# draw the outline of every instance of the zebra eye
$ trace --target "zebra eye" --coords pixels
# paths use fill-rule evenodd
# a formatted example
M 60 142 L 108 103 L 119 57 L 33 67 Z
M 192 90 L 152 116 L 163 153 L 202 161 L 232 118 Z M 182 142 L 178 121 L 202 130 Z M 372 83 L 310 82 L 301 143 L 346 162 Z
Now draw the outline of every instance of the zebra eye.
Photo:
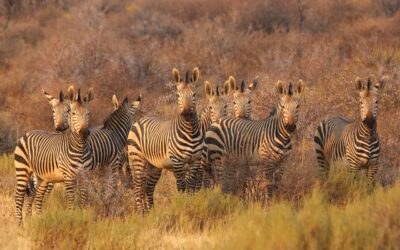
M 196 93 L 192 93 L 194 94 L 191 96 L 195 97 L 196 95 Z
M 72 112 L 72 115 L 76 115 L 76 112 Z
M 235 105 L 238 103 L 235 101 L 232 103 Z
M 253 101 L 249 100 L 248 103 L 249 104 Z

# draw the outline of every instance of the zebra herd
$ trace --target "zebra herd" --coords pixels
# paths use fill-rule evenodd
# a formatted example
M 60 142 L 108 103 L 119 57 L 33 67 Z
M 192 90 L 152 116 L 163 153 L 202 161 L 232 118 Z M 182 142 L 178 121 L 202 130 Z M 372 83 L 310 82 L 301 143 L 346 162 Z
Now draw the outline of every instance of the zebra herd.
M 52 107 L 54 127 L 58 132 L 51 132 L 39 130 L 29 132 L 19 139 L 15 150 L 16 186 L 16 222 L 22 225 L 22 210 L 25 197 L 27 201 L 27 215 L 31 214 L 32 203 L 40 214 L 45 197 L 51 190 L 55 182 L 63 182 L 66 188 L 68 209 L 73 209 L 76 189 L 80 190 L 80 205 L 85 206 L 87 202 L 88 178 L 94 170 L 111 172 L 111 191 L 116 189 L 119 175 L 123 164 L 128 161 L 128 172 L 133 178 L 133 190 L 136 208 L 140 213 L 145 213 L 154 206 L 153 192 L 163 169 L 172 171 L 175 177 L 178 191 L 191 193 L 197 191 L 202 187 L 209 187 L 211 180 L 227 192 L 231 193 L 236 169 L 234 160 L 245 160 L 250 166 L 262 166 L 267 183 L 267 201 L 272 195 L 274 186 L 278 185 L 284 172 L 280 165 L 292 148 L 291 135 L 295 132 L 301 100 L 306 84 L 301 80 L 295 83 L 278 81 L 275 85 L 279 100 L 274 108 L 264 119 L 253 121 L 250 117 L 252 94 L 258 84 L 258 78 L 247 86 L 244 81 L 238 84 L 232 75 L 222 86 L 204 81 L 207 104 L 201 113 L 197 113 L 195 87 L 199 81 L 200 73 L 197 67 L 182 77 L 177 69 L 173 69 L 172 74 L 176 89 L 178 114 L 172 121 L 149 117 L 136 118 L 134 114 L 141 110 L 141 94 L 136 101 L 129 103 L 127 98 L 120 104 L 114 94 L 112 101 L 115 109 L 101 127 L 89 128 L 89 103 L 94 99 L 93 88 L 89 89 L 86 96 L 82 96 L 81 91 L 76 91 L 73 86 L 69 86 L 66 97 L 61 91 L 58 99 L 45 92 L 44 93 Z M 379 93 L 384 85 L 384 79 L 374 84 L 371 79 L 363 81 L 357 77 L 355 86 L 359 92 L 360 104 L 360 115 L 354 122 L 339 115 L 322 121 L 315 133 L 316 155 L 322 180 L 326 179 L 331 161 L 345 159 L 353 172 L 366 168 L 369 180 L 374 185 L 380 148 L 376 127 Z M 35 178 L 37 185 L 31 185 Z

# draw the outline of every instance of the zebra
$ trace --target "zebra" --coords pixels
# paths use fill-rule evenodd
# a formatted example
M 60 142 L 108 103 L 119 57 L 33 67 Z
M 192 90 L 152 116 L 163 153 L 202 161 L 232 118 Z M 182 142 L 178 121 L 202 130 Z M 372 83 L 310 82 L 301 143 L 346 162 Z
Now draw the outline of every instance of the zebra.
M 274 172 L 278 169 L 278 165 L 288 154 L 292 148 L 291 141 L 291 135 L 296 129 L 296 125 L 298 118 L 298 112 L 300 104 L 301 95 L 304 91 L 305 85 L 303 81 L 299 79 L 298 84 L 289 83 L 285 85 L 282 81 L 278 81 L 275 85 L 277 91 L 280 96 L 280 100 L 272 113 L 265 119 L 256 121 L 230 117 L 222 119 L 219 123 L 213 124 L 206 133 L 202 154 L 201 166 L 208 174 L 212 176 L 217 184 L 220 185 L 222 180 L 222 173 L 224 161 L 228 161 L 228 157 L 238 157 L 246 159 L 253 166 L 262 165 L 264 168 L 265 176 L 268 182 L 266 197 L 268 201 L 272 195 L 273 184 L 279 184 L 281 176 L 274 176 Z M 233 176 L 227 176 L 228 182 Z M 224 190 L 230 192 L 229 188 Z
M 68 134 L 57 133 L 37 130 L 26 133 L 18 142 L 14 153 L 17 183 L 15 199 L 16 205 L 16 220 L 17 224 L 22 225 L 22 210 L 25 194 L 30 176 L 34 173 L 40 180 L 40 184 L 34 194 L 35 199 L 34 202 L 39 214 L 41 211 L 41 204 L 43 195 L 46 190 L 48 182 L 64 182 L 68 199 L 67 204 L 69 209 L 73 209 L 74 195 L 74 186 L 77 174 L 83 173 L 92 167 L 91 151 L 88 142 L 88 137 L 90 133 L 88 128 L 89 122 L 89 115 L 88 104 L 93 98 L 93 90 L 91 87 L 88 92 L 88 97 L 83 100 L 79 89 L 77 94 L 69 88 L 68 95 L 70 99 L 70 110 L 69 123 L 72 131 Z M 82 204 L 86 199 L 84 190 L 86 185 L 82 185 Z
M 237 85 L 236 79 L 232 76 L 229 77 L 229 82 L 230 82 L 233 95 L 233 116 L 238 118 L 249 119 L 250 119 L 251 110 L 251 106 L 253 91 L 257 88 L 258 82 L 258 77 L 251 82 L 246 89 L 246 82 L 243 80 L 240 85 L 241 86 Z
M 54 97 L 47 92 L 42 88 L 42 92 L 48 101 L 52 108 L 52 114 L 53 122 L 55 130 L 59 132 L 63 132 L 69 128 L 68 120 L 68 116 L 70 111 L 70 100 L 66 99 L 62 90 L 59 93 L 59 98 Z M 38 183 L 38 177 L 37 179 L 34 173 L 30 177 L 28 184 L 27 193 L 26 191 L 27 197 L 27 214 L 30 215 L 31 213 L 33 198 L 34 190 Z M 47 188 L 46 192 L 44 195 L 42 203 L 45 203 L 47 197 L 53 187 L 54 183 L 49 182 Z M 75 91 L 71 85 L 69 91 Z
M 224 83 L 223 87 L 217 86 L 213 87 L 213 84 L 208 81 L 205 81 L 204 84 L 207 102 L 206 106 L 201 113 L 199 118 L 200 120 L 200 125 L 203 136 L 204 136 L 210 125 L 217 122 L 223 117 L 227 116 L 228 103 L 228 99 L 231 91 L 230 88 L 230 84 L 229 80 Z
M 323 181 L 327 179 L 330 167 L 329 161 L 345 160 L 352 172 L 357 172 L 363 169 L 367 169 L 367 176 L 370 183 L 375 186 L 375 175 L 378 169 L 378 162 L 380 150 L 380 144 L 377 129 L 378 104 L 380 91 L 384 88 L 385 82 L 385 77 L 374 84 L 370 78 L 363 82 L 358 76 L 355 82 L 356 88 L 359 93 L 359 117 L 354 120 L 349 119 L 340 115 L 323 120 L 316 129 L 314 138 L 316 157 L 318 162 L 320 178 Z
M 68 129 L 69 127 L 68 120 L 68 116 L 70 109 L 69 104 L 69 100 L 65 99 L 65 97 L 63 91 L 60 91 L 58 99 L 54 97 L 42 89 L 43 95 L 47 98 L 49 103 L 52 107 L 52 111 L 54 127 L 56 131 L 62 132 Z
M 111 190 L 115 190 L 117 181 L 116 182 L 117 172 L 121 177 L 122 166 L 126 158 L 125 147 L 129 130 L 133 122 L 136 113 L 141 107 L 142 97 L 140 94 L 135 102 L 129 103 L 126 97 L 122 103 L 119 103 L 117 97 L 113 94 L 112 101 L 114 111 L 104 122 L 103 126 L 92 128 L 90 130 L 90 135 L 88 139 L 88 144 L 92 151 L 93 168 L 91 170 L 101 169 L 99 170 L 103 172 L 106 171 L 105 167 L 109 167 L 111 171 Z M 49 182 L 48 185 L 46 194 L 50 193 L 54 184 Z M 127 171 L 129 175 L 131 171 Z
M 199 71 L 196 66 L 192 71 L 192 75 L 190 78 L 187 70 L 184 82 L 181 77 L 178 70 L 174 68 L 172 72 L 173 78 L 177 88 L 177 97 L 179 113 L 175 119 L 165 121 L 155 118 L 145 117 L 134 123 L 128 137 L 128 150 L 129 164 L 133 171 L 134 185 L 134 196 L 137 209 L 142 213 L 147 212 L 149 204 L 145 201 L 146 186 L 155 186 L 161 174 L 162 169 L 172 169 L 176 179 L 177 188 L 179 192 L 189 191 L 195 189 L 195 180 L 198 167 L 199 169 L 203 136 L 201 130 L 198 115 L 196 109 L 195 94 L 191 87 L 198 82 L 199 76 Z M 184 169 L 184 164 L 189 164 L 189 176 L 186 181 Z M 146 175 L 146 170 L 151 172 L 148 179 Z
M 230 94 L 230 86 L 229 81 L 225 82 L 221 88 L 219 85 L 216 86 L 208 81 L 205 81 L 204 84 L 207 102 L 207 104 L 201 113 L 199 117 L 200 123 L 200 127 L 202 134 L 203 138 L 210 125 L 215 122 L 219 122 L 219 120 L 227 115 L 228 98 Z M 157 182 L 160 177 L 161 171 L 158 170 L 158 168 L 154 168 L 150 166 L 146 166 L 148 171 L 147 175 L 148 180 L 146 184 L 146 195 L 148 207 L 151 208 L 154 206 L 154 192 L 155 186 Z M 187 172 L 185 177 L 187 182 L 191 174 Z M 199 189 L 199 184 L 196 179 L 196 185 L 195 190 Z

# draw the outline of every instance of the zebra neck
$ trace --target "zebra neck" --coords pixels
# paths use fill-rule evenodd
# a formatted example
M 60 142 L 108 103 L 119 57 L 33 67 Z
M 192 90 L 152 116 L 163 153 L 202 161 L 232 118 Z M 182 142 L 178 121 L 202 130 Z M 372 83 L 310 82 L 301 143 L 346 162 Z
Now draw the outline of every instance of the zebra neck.
M 195 133 L 200 130 L 200 124 L 199 126 L 198 116 L 196 112 L 193 113 L 189 115 L 179 115 L 178 118 L 178 122 L 179 124 L 187 129 L 192 131 L 192 133 Z
M 288 130 L 283 118 L 283 114 L 279 113 L 280 114 L 276 117 L 275 121 L 277 124 L 278 131 L 280 131 L 280 133 L 282 140 L 286 141 L 290 141 L 291 133 L 294 131 L 288 131 Z
M 376 134 L 376 122 L 375 120 L 371 127 L 371 123 L 364 122 L 360 119 L 356 122 L 355 131 L 356 135 L 358 135 L 360 139 L 361 138 L 362 138 L 366 140 L 370 140 L 374 138 Z
M 211 123 L 211 118 L 210 109 L 208 105 L 203 109 L 203 110 L 200 116 L 200 124 L 202 133 L 204 134 L 210 125 Z
M 276 115 L 280 113 L 281 109 L 281 105 L 279 101 L 278 104 L 273 108 L 269 114 L 268 118 L 269 117 L 271 117 Z
M 119 110 L 121 109 L 114 111 L 110 116 L 105 122 L 104 124 L 104 128 L 110 130 L 113 134 L 117 136 L 118 140 L 123 144 L 124 144 L 127 138 L 131 124 L 132 126 L 133 115 L 130 115 L 128 111 L 126 110 Z
M 69 137 L 69 141 L 68 146 L 75 154 L 84 154 L 88 151 L 89 147 L 88 148 L 88 143 L 87 136 L 85 139 L 85 137 L 74 132 L 71 132 Z

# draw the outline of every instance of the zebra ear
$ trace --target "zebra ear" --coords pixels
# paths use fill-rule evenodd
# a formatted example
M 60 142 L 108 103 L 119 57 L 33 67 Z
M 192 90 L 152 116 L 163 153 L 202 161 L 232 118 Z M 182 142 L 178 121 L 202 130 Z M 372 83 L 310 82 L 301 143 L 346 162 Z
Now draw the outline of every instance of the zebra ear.
M 228 82 L 229 82 L 230 91 L 235 91 L 237 88 L 237 84 L 236 80 L 233 76 L 229 76 Z
M 388 78 L 387 76 L 383 76 L 380 81 L 375 84 L 375 88 L 379 89 L 379 90 L 383 89 L 388 79 Z
M 132 103 L 132 106 L 137 109 L 141 108 L 142 102 L 142 96 L 140 93 L 137 99 L 137 100 Z
M 210 98 L 212 95 L 212 85 L 209 81 L 205 81 L 205 91 L 207 98 Z
M 191 82 L 193 83 L 197 83 L 199 79 L 199 71 L 198 67 L 195 67 L 192 72 L 192 77 L 191 81 L 192 80 Z
M 304 92 L 305 85 L 303 80 L 301 78 L 298 82 L 298 87 L 297 85 L 296 93 L 300 95 L 301 94 Z
M 283 82 L 280 80 L 276 82 L 275 87 L 278 94 L 282 95 L 284 91 L 283 90 Z
M 53 99 L 54 101 L 54 97 L 48 93 L 43 89 L 42 90 L 43 94 L 44 94 L 48 101 L 48 102 L 52 102 Z
M 242 92 L 243 93 L 245 89 L 245 80 L 242 80 L 240 87 L 240 92 Z
M 90 102 L 94 99 L 94 95 L 93 88 L 92 86 L 91 88 L 89 88 L 87 97 L 85 101 L 86 102 Z
M 59 101 L 62 102 L 63 102 L 65 98 L 64 95 L 63 91 L 61 90 L 59 94 Z
M 119 104 L 118 100 L 115 94 L 112 96 L 112 103 L 114 107 L 115 111 L 117 108 L 118 110 Z
M 181 81 L 180 74 L 179 72 L 175 67 L 172 71 L 173 79 L 175 83 L 180 83 Z
M 223 93 L 224 91 L 223 95 L 228 95 L 230 94 L 232 90 L 230 82 L 231 76 L 230 76 L 229 80 L 224 83 L 223 88 L 224 90 Z
M 356 79 L 356 89 L 360 91 L 363 87 L 363 85 L 361 81 L 361 79 L 362 78 L 358 77 Z
M 67 91 L 67 96 L 70 101 L 74 100 L 75 90 L 73 85 L 69 86 L 69 87 Z
M 254 91 L 256 88 L 258 84 L 259 80 L 259 76 L 257 76 L 253 81 L 253 82 L 249 84 L 248 89 L 252 91 Z

